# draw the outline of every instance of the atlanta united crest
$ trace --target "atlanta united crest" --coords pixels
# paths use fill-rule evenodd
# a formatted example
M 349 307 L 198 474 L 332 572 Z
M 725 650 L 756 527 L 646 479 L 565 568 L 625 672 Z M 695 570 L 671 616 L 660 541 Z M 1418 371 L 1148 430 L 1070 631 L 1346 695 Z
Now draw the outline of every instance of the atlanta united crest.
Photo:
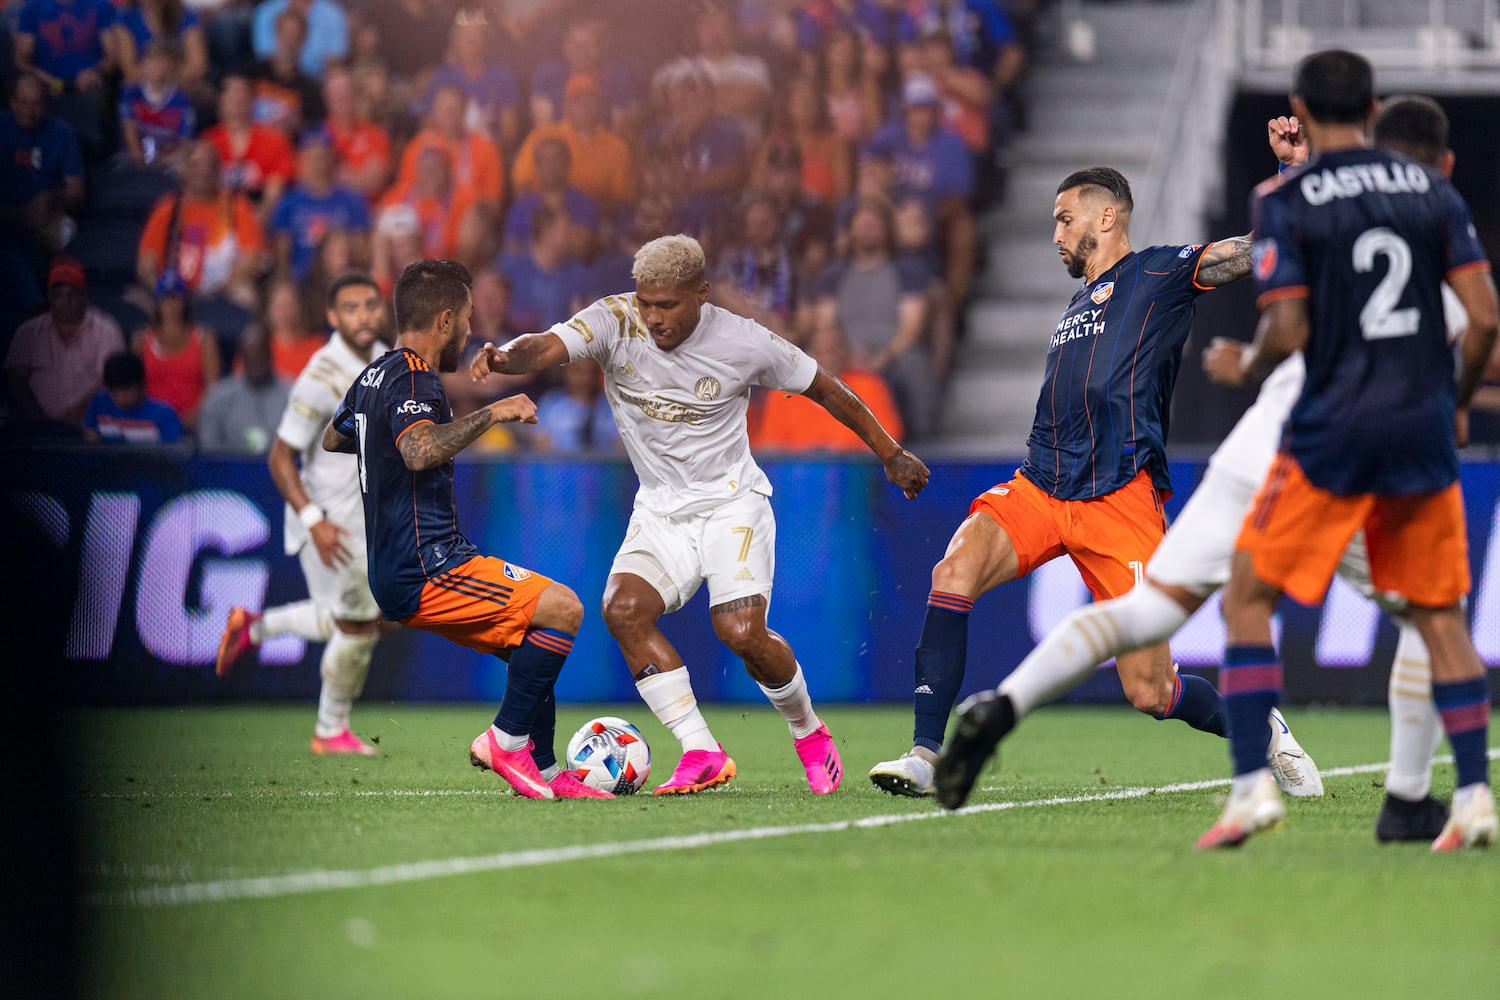
M 717 398 L 723 389 L 718 379 L 706 375 L 695 383 L 694 393 L 697 398 L 703 401 L 711 401 Z

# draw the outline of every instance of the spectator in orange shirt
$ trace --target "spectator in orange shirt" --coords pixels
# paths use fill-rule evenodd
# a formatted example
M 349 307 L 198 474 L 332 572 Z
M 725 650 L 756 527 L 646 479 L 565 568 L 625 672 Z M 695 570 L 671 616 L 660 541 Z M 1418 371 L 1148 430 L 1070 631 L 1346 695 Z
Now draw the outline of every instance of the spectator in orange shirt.
M 853 179 L 853 160 L 849 143 L 834 130 L 814 79 L 802 75 L 789 82 L 779 104 L 771 132 L 758 148 L 751 172 L 750 187 L 765 190 L 770 167 L 768 161 L 772 153 L 791 145 L 797 149 L 801 163 L 803 191 L 825 203 L 835 204 L 850 192 Z
M 332 67 L 324 75 L 323 94 L 327 115 L 324 126 L 332 138 L 338 161 L 339 183 L 361 193 L 369 202 L 377 200 L 386 187 L 391 171 L 390 137 L 382 128 L 360 114 L 356 84 L 352 73 L 340 67 Z
M 179 275 L 168 269 L 158 279 L 149 327 L 134 333 L 130 349 L 143 358 L 146 378 L 146 395 L 170 404 L 187 430 L 196 432 L 201 404 L 206 392 L 222 375 L 219 348 L 212 331 L 205 331 L 195 323 L 189 291 Z
M 995 92 L 989 78 L 977 68 L 957 63 L 951 37 L 940 23 L 924 31 L 913 55 L 911 68 L 928 74 L 936 84 L 941 100 L 943 122 L 958 135 L 971 152 L 977 156 L 984 154 L 989 146 L 989 115 Z
M 592 77 L 575 75 L 568 80 L 564 93 L 562 122 L 534 127 L 518 151 L 513 169 L 513 182 L 518 193 L 529 193 L 537 187 L 535 151 L 538 144 L 549 137 L 561 138 L 567 145 L 571 154 L 570 184 L 594 199 L 604 217 L 611 218 L 632 199 L 635 193 L 634 165 L 629 148 L 624 140 L 603 125 L 603 102 L 599 83 Z
M 377 220 L 372 269 L 379 283 L 383 277 L 390 279 L 392 288 L 405 263 L 424 257 L 472 260 L 485 238 L 485 216 L 479 209 L 470 190 L 458 186 L 453 182 L 451 161 L 440 147 L 429 147 L 418 155 L 412 185 L 406 189 L 394 191 L 381 202 Z M 409 259 L 405 248 L 414 248 L 418 255 Z
M 447 86 L 436 89 L 425 126 L 409 143 L 403 156 L 395 188 L 404 195 L 415 183 L 418 160 L 424 151 L 435 148 L 445 153 L 452 168 L 452 179 L 455 186 L 467 190 L 497 218 L 504 194 L 503 168 L 497 147 L 481 134 L 467 130 L 465 123 L 465 95 L 456 87 Z
M 153 290 L 162 271 L 169 267 L 175 270 L 199 299 L 224 296 L 246 310 L 255 302 L 254 280 L 262 270 L 265 241 L 250 204 L 243 195 L 223 189 L 220 183 L 221 163 L 216 149 L 208 142 L 195 142 L 187 152 L 182 178 L 182 192 L 162 195 L 148 219 L 138 246 L 137 273 L 142 284 Z
M 295 381 L 314 353 L 327 343 L 327 331 L 309 322 L 298 285 L 288 279 L 277 279 L 271 283 L 267 291 L 262 325 L 269 333 L 273 367 L 276 373 L 290 381 Z
M 221 184 L 227 190 L 244 194 L 258 206 L 258 216 L 262 224 L 287 187 L 295 171 L 294 154 L 290 143 L 280 130 L 255 123 L 252 116 L 254 94 L 249 78 L 240 74 L 228 74 L 221 81 L 218 105 L 219 123 L 205 132 L 201 138 L 213 145 L 221 160 Z
M 832 417 L 828 411 L 800 395 L 775 392 L 769 394 L 762 405 L 759 419 L 751 425 L 751 443 L 754 450 L 805 452 L 814 451 L 864 453 L 868 448 L 851 430 Z M 898 440 L 904 435 L 905 429 L 889 388 L 882 377 L 876 373 L 852 366 L 849 347 L 839 327 L 831 322 L 818 330 L 808 344 L 808 352 L 825 369 L 835 375 L 866 403 L 879 422 Z

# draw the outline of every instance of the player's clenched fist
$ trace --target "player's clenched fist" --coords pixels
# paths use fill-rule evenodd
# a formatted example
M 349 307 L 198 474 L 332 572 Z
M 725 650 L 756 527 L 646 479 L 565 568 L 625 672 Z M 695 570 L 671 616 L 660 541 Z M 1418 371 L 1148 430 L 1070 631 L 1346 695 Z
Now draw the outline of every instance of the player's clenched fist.
M 536 404 L 525 394 L 523 393 L 501 399 L 489 405 L 498 423 L 512 422 L 537 423 Z

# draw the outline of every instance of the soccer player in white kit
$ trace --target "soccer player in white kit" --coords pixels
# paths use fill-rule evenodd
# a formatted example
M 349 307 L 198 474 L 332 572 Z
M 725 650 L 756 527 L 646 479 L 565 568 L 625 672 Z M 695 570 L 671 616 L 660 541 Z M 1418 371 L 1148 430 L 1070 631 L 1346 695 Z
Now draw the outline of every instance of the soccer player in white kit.
M 941 804 L 956 809 L 999 738 L 1031 711 L 1081 682 L 1097 664 L 1117 654 L 1167 640 L 1227 579 L 1240 526 L 1279 446 L 1283 426 L 1302 389 L 1306 369 L 1299 351 L 1269 374 L 1255 401 L 1212 455 L 1207 472 L 1148 563 L 1146 579 L 1126 596 L 1082 608 L 1061 622 L 994 691 L 983 692 L 959 706 L 959 733 L 939 764 L 938 793 Z M 1447 820 L 1447 807 L 1430 795 L 1431 759 L 1444 733 L 1430 698 L 1431 676 L 1427 650 L 1414 626 L 1372 588 L 1361 535 L 1345 555 L 1339 575 L 1392 612 L 1401 630 L 1388 691 L 1392 720 L 1391 759 L 1386 800 L 1376 826 L 1380 841 L 1432 840 Z M 1447 122 L 1441 108 L 1427 98 L 1398 97 L 1387 100 L 1374 123 L 1375 142 L 1451 175 L 1453 155 L 1447 148 Z M 1308 158 L 1305 136 L 1295 118 L 1280 117 L 1267 122 L 1268 141 L 1282 163 L 1292 167 Z M 1204 368 L 1212 373 L 1218 365 L 1237 369 L 1244 343 L 1216 338 L 1204 355 Z M 1281 771 L 1294 762 L 1321 794 L 1321 777 L 1294 743 L 1284 748 L 1302 760 L 1278 761 L 1276 744 L 1290 735 L 1273 731 L 1271 768 Z M 1461 304 L 1445 285 L 1448 327 L 1456 335 L 1467 327 Z M 1004 699 L 1009 701 L 1009 723 L 981 733 L 980 718 L 1005 720 Z M 942 775 L 950 777 L 946 797 Z
M 751 455 L 745 418 L 752 385 L 806 395 L 856 432 L 882 461 L 888 479 L 910 499 L 924 489 L 930 475 L 923 464 L 889 435 L 857 395 L 808 355 L 759 324 L 709 303 L 703 250 L 692 237 L 677 234 L 650 241 L 636 253 L 633 271 L 637 291 L 604 298 L 544 333 L 524 335 L 498 348 L 487 344 L 471 365 L 471 376 L 480 381 L 490 373 L 518 374 L 590 358 L 604 370 L 606 396 L 640 483 L 631 519 L 606 586 L 602 610 L 646 704 L 682 744 L 682 760 L 656 794 L 691 794 L 725 783 L 735 776 L 736 765 L 714 738 L 696 703 L 684 662 L 657 625 L 662 615 L 680 609 L 707 579 L 714 633 L 745 662 L 747 671 L 786 720 L 812 792 L 828 795 L 840 786 L 842 766 L 834 741 L 812 707 L 801 667 L 784 639 L 766 626 L 774 569 L 775 523 L 769 502 L 771 486 Z
M 351 384 L 371 361 L 389 350 L 379 337 L 386 326 L 386 306 L 374 279 L 361 272 L 345 272 L 330 284 L 327 319 L 335 333 L 311 358 L 295 382 L 268 459 L 272 477 L 287 504 L 284 533 L 287 555 L 298 555 L 312 600 L 267 610 L 264 618 L 245 608 L 232 608 L 220 647 L 218 671 L 222 676 L 242 652 L 282 629 L 326 641 L 320 667 L 322 682 L 311 748 L 314 753 L 374 755 L 376 750 L 353 734 L 350 724 L 351 705 L 363 688 L 380 628 L 380 611 L 368 584 L 365 527 L 356 456 L 325 451 L 320 445 L 323 433 Z

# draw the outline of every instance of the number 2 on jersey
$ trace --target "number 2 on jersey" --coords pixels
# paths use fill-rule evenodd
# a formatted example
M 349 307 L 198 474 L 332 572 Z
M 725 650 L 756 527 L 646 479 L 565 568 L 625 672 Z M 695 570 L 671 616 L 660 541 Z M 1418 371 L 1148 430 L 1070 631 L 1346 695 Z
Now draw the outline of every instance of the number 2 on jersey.
M 1386 256 L 1388 269 L 1361 311 L 1359 316 L 1362 335 L 1366 340 L 1388 339 L 1413 335 L 1418 332 L 1420 321 L 1419 310 L 1415 307 L 1396 309 L 1412 273 L 1412 254 L 1409 244 L 1391 229 L 1379 227 L 1364 231 L 1353 243 L 1352 253 L 1354 271 L 1361 273 L 1373 271 L 1377 254 Z

